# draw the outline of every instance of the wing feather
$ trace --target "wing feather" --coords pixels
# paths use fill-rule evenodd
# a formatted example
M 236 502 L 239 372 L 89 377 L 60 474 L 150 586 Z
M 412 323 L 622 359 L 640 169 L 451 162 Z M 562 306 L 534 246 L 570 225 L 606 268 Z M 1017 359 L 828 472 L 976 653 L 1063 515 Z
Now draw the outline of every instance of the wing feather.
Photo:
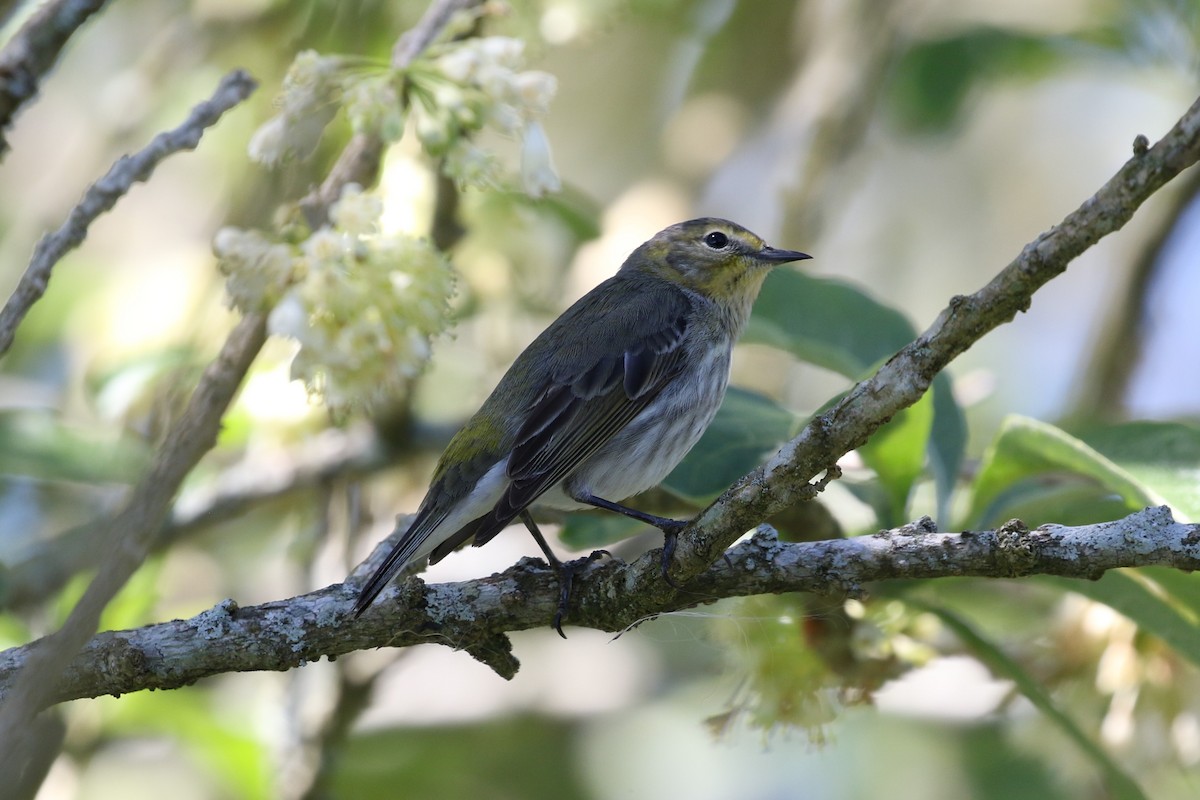
M 628 424 L 658 396 L 683 369 L 683 343 L 690 306 L 686 296 L 680 295 L 681 302 L 656 326 L 635 339 L 626 338 L 620 351 L 606 355 L 573 375 L 561 375 L 542 391 L 521 428 L 506 471 L 510 484 L 490 516 L 475 530 L 475 546 L 486 543 L 531 503 L 574 470 Z

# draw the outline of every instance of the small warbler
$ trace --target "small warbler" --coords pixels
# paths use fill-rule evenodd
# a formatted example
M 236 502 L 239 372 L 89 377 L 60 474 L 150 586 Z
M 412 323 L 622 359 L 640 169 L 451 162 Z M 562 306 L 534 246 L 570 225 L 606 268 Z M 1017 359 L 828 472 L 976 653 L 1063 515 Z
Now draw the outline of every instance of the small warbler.
M 616 274 L 589 292 L 560 316 L 520 354 L 480 409 L 452 439 L 440 460 L 416 516 L 360 592 L 354 616 L 362 614 L 396 574 L 411 563 L 427 556 L 433 564 L 473 537 L 475 547 L 484 544 L 519 517 L 532 534 L 560 578 L 561 596 L 553 626 L 560 634 L 575 569 L 590 558 L 562 565 L 548 547 L 527 509 L 533 503 L 567 511 L 591 506 L 618 512 L 660 528 L 665 535 L 661 569 L 666 580 L 677 534 L 687 523 L 648 514 L 617 503 L 656 485 L 683 459 L 709 425 L 723 399 L 729 376 L 732 346 L 742 330 L 768 271 L 779 264 L 811 258 L 804 253 L 768 247 L 757 235 L 725 219 L 701 218 L 668 227 L 634 250 Z

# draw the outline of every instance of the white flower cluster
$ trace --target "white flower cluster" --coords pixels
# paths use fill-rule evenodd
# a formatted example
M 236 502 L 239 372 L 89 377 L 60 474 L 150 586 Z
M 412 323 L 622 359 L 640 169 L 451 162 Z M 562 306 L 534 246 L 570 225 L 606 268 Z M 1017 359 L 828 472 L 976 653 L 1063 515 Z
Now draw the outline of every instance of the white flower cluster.
M 296 272 L 296 260 L 292 249 L 288 245 L 270 240 L 257 231 L 227 227 L 219 230 L 213 239 L 213 248 L 218 260 L 218 269 L 227 278 L 226 287 L 232 306 L 246 313 L 269 308 L 278 302 L 293 282 Z
M 274 166 L 289 157 L 307 158 L 315 148 L 325 128 L 337 112 L 346 59 L 338 56 L 324 56 L 310 50 L 298 53 L 285 77 L 281 93 L 277 101 L 281 111 L 257 129 L 249 144 L 249 154 L 252 159 L 269 166 Z
M 555 76 L 541 71 L 521 71 L 524 44 L 518 39 L 499 37 L 470 38 L 442 46 L 429 60 L 410 71 L 413 116 L 417 133 L 428 153 L 445 156 L 446 173 L 464 185 L 491 188 L 498 183 L 499 169 L 495 156 L 477 146 L 469 135 L 486 127 L 522 139 L 522 177 L 525 191 L 535 198 L 561 187 L 541 122 L 557 89 Z
M 303 380 L 311 394 L 319 394 L 327 406 L 336 409 L 367 406 L 398 395 L 429 358 L 429 340 L 446 326 L 447 302 L 454 285 L 453 272 L 443 255 L 429 242 L 405 236 L 389 236 L 378 233 L 382 206 L 377 198 L 351 185 L 331 210 L 332 227 L 322 227 L 297 246 L 268 242 L 260 234 L 228 228 L 219 233 L 215 245 L 234 305 L 245 310 L 278 300 L 269 318 L 269 332 L 293 338 L 301 345 L 291 367 L 292 378 Z
M 541 122 L 557 89 L 555 77 L 542 71 L 522 71 L 524 45 L 520 40 L 500 36 L 464 39 L 442 44 L 402 72 L 387 68 L 368 68 L 360 61 L 307 51 L 298 55 L 284 80 L 279 113 L 257 130 L 250 143 L 250 157 L 272 166 L 288 157 L 309 155 L 338 108 L 344 106 L 353 130 L 379 136 L 386 142 L 395 142 L 404 134 L 406 107 L 411 115 L 415 132 L 428 154 L 444 158 L 445 171 L 461 185 L 493 189 L 501 183 L 501 169 L 497 156 L 474 143 L 473 135 L 487 128 L 522 141 L 522 185 L 529 195 L 538 197 L 561 188 Z

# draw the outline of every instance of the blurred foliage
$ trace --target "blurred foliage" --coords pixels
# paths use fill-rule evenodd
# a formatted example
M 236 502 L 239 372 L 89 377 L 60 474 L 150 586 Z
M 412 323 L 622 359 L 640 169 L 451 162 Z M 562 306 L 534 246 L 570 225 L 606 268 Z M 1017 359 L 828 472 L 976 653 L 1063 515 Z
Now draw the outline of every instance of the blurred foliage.
M 410 796 L 432 800 L 477 797 L 518 800 L 531 797 L 589 798 L 572 763 L 573 730 L 571 724 L 542 718 L 515 717 L 487 723 L 450 727 L 428 727 L 372 732 L 358 737 L 331 774 L 330 789 L 336 797 L 365 797 Z M 531 753 L 537 753 L 536 760 L 528 760 Z
M 545 121 L 566 188 L 536 200 L 503 184 L 486 191 L 454 185 L 410 131 L 384 159 L 382 224 L 440 242 L 450 229 L 459 290 L 428 371 L 415 376 L 387 437 L 395 463 L 382 476 L 334 476 L 192 532 L 149 562 L 106 611 L 104 626 L 120 629 L 198 611 L 228 597 L 259 603 L 339 580 L 398 513 L 413 508 L 451 424 L 469 414 L 516 352 L 577 293 L 606 275 L 663 214 L 722 212 L 776 220 L 806 219 L 795 197 L 820 201 L 829 230 L 803 231 L 818 268 L 859 273 L 845 280 L 780 269 L 767 280 L 736 362 L 751 364 L 694 451 L 645 502 L 682 515 L 702 508 L 917 334 L 925 309 L 976 286 L 1061 211 L 1060 186 L 1075 203 L 1120 161 L 1087 164 L 1083 180 L 1056 162 L 1019 170 L 970 126 L 996 96 L 1033 92 L 1062 113 L 1036 129 L 1036 109 L 1020 120 L 1021 151 L 1048 162 L 1035 140 L 1101 95 L 1053 95 L 1052 88 L 1091 72 L 1141 98 L 1178 112 L 1167 70 L 1195 97 L 1200 4 L 1186 0 L 1116 0 L 1020 10 L 980 3 L 898 6 L 884 26 L 880 99 L 821 135 L 854 145 L 844 161 L 823 163 L 829 184 L 797 190 L 801 172 L 778 154 L 832 158 L 806 149 L 823 120 L 803 88 L 834 86 L 868 59 L 836 50 L 880 13 L 877 3 L 759 3 L 701 0 L 491 0 L 472 33 L 518 37 L 532 65 L 557 75 L 561 90 Z M 865 588 L 862 598 L 753 597 L 647 623 L 592 651 L 582 630 L 569 640 L 517 639 L 524 670 L 507 686 L 459 653 L 365 654 L 280 675 L 226 676 L 180 691 L 71 703 L 64 751 L 43 792 L 48 797 L 266 798 L 271 797 L 604 797 L 682 793 L 696 798 L 810 796 L 1180 798 L 1200 795 L 1200 586 L 1196 575 L 1150 567 L 1112 572 L 1093 582 L 1054 579 L 910 581 Z M 85 588 L 98 542 L 65 532 L 114 507 L 142 470 L 230 323 L 209 245 L 218 227 L 236 225 L 298 242 L 293 203 L 322 180 L 353 126 L 336 117 L 310 157 L 267 171 L 245 157 L 252 132 L 281 110 L 275 97 L 296 54 L 308 50 L 381 64 L 425 3 L 201 0 L 189 3 L 117 3 L 80 35 L 36 105 L 14 126 L 14 149 L 0 169 L 0 281 L 9 286 L 42 227 L 65 214 L 91 176 L 182 114 L 223 69 L 247 66 L 264 88 L 178 163 L 121 203 L 77 256 L 65 261 L 0 367 L 0 586 L 69 548 L 84 571 L 31 607 L 0 612 L 0 641 L 10 647 L 52 630 Z M 978 362 L 937 378 L 931 393 L 861 448 L 825 497 L 774 519 L 786 539 L 868 534 L 930 513 L 947 529 L 1105 521 L 1163 502 L 1181 519 L 1200 519 L 1200 430 L 1194 420 L 1074 420 L 1069 428 L 978 400 Z M 189 482 L 184 501 L 200 505 L 221 482 L 268 479 L 306 443 L 340 426 L 286 379 L 294 348 L 274 341 L 259 360 L 215 450 Z M 880 697 L 957 658 L 979 665 L 1000 688 L 995 701 L 955 717 L 956 690 L 983 695 L 981 682 L 939 687 L 923 713 L 866 710 Z M 611 544 L 640 530 L 625 518 L 581 513 L 565 520 L 562 541 L 579 549 Z M 1034 351 L 1000 362 L 987 368 L 1021 395 L 1043 392 Z M 519 147 L 497 130 L 471 133 L 510 168 Z M 926 203 L 939 240 L 926 247 L 904 213 Z M 966 186 L 967 203 L 935 180 L 930 151 Z M 916 151 L 913 172 L 885 169 Z M 1145 213 L 1178 214 L 1178 198 Z M 1127 253 L 1143 246 L 1132 225 Z
M 1060 48 L 1052 38 L 1003 29 L 978 27 L 950 36 L 918 43 L 902 55 L 893 74 L 889 95 L 895 118 L 899 125 L 918 133 L 931 133 L 941 131 L 960 121 L 964 104 L 981 83 L 987 80 L 1042 77 L 1061 63 Z

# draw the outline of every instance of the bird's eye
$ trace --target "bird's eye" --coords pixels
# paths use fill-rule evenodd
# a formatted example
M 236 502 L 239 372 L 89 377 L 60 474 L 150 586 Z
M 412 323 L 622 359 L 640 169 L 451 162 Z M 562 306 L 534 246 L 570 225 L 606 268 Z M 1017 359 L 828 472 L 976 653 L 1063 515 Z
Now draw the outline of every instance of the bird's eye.
M 719 231 L 714 231 L 705 235 L 703 240 L 706 245 L 713 249 L 723 249 L 728 243 L 728 239 L 727 235 Z

